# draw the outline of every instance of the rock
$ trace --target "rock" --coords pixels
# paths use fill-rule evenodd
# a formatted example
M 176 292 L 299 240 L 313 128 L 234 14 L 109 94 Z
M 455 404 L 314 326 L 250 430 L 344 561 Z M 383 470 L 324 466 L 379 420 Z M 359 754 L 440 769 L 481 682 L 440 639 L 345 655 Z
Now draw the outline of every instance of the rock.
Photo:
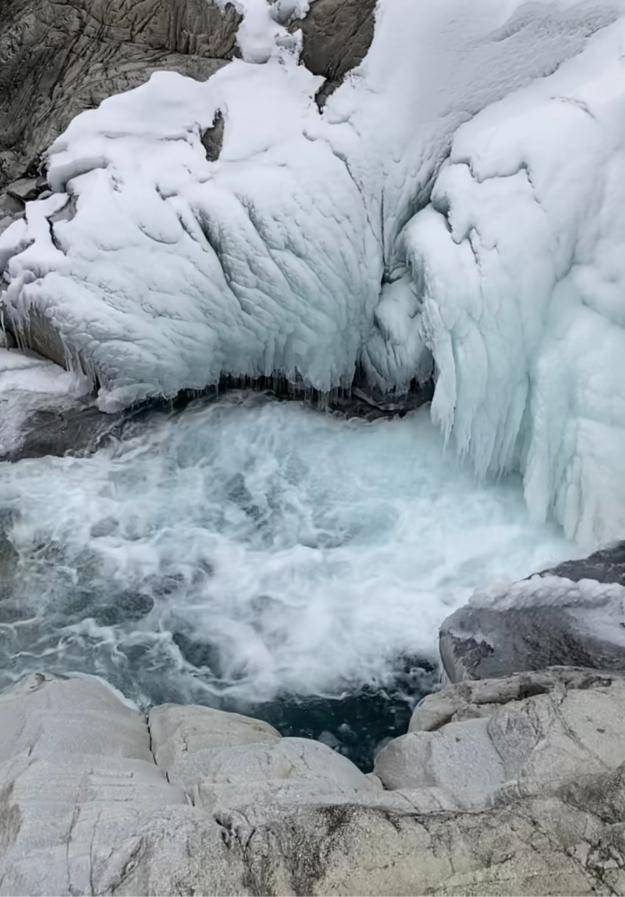
M 586 558 L 567 561 L 554 568 L 542 572 L 540 576 L 551 575 L 561 577 L 576 582 L 583 580 L 592 580 L 602 583 L 615 583 L 625 586 L 625 541 L 621 541 L 595 552 Z
M 223 143 L 225 123 L 223 114 L 219 111 L 216 116 L 213 126 L 205 130 L 201 134 L 201 140 L 206 152 L 207 159 L 210 161 L 216 161 L 220 155 Z
M 2 823 L 0 827 L 0 894 L 34 894 L 111 893 L 120 882 L 156 882 L 161 873 L 158 859 L 148 859 L 158 850 L 160 862 L 170 863 L 167 893 L 178 875 L 184 881 L 183 865 L 193 872 L 185 848 L 198 829 L 202 829 L 203 859 L 223 852 L 219 828 L 212 819 L 198 819 L 188 804 L 184 792 L 168 782 L 151 755 L 149 733 L 143 714 L 126 706 L 114 692 L 90 677 L 61 680 L 36 675 L 27 678 L 0 697 L 0 795 Z M 140 857 L 145 861 L 137 876 L 133 876 Z M 219 882 L 218 862 L 215 866 L 215 882 Z
M 219 806 L 248 805 L 252 799 L 259 802 L 293 800 L 305 793 L 308 799 L 327 797 L 334 799 L 339 795 L 354 796 L 358 791 L 371 792 L 375 786 L 352 763 L 323 744 L 308 739 L 284 738 L 268 723 L 240 715 L 203 707 L 163 705 L 153 709 L 149 716 L 152 749 L 157 763 L 166 769 L 170 781 L 181 784 L 193 797 L 194 805 L 213 810 Z
M 250 744 L 271 744 L 280 740 L 281 736 L 273 727 L 263 721 L 206 707 L 165 704 L 152 709 L 149 715 L 149 725 L 154 755 L 157 763 L 167 769 L 170 778 L 177 779 L 179 770 L 189 766 L 189 761 L 198 754 L 206 751 Z M 198 768 L 198 779 L 202 773 Z M 198 780 L 193 779 L 191 784 Z
M 613 810 L 601 820 L 572 802 L 582 800 L 579 788 L 574 796 L 538 799 L 484 813 L 435 813 L 428 815 L 361 806 L 302 808 L 299 813 L 287 812 L 270 823 L 235 815 L 221 817 L 221 823 L 230 835 L 235 851 L 245 850 L 249 888 L 254 894 L 379 895 L 403 894 L 470 895 L 575 895 L 623 893 L 623 860 L 625 844 L 619 813 Z M 619 776 L 606 785 L 619 804 L 625 794 Z
M 254 804 L 266 807 L 269 803 L 292 804 L 307 803 L 311 804 L 357 802 L 373 797 L 379 789 L 347 759 L 320 742 L 297 738 L 284 738 L 273 744 L 253 744 L 204 752 L 201 776 L 193 791 L 194 805 L 216 812 L 225 808 L 244 807 Z M 187 788 L 192 779 L 187 774 L 186 780 Z M 199 770 L 195 765 L 193 771 L 194 778 Z
M 105 414 L 97 409 L 91 396 L 84 393 L 89 387 L 58 366 L 31 353 L 25 353 L 0 347 L 0 461 L 11 461 L 48 455 L 61 456 L 69 452 L 92 452 L 106 440 L 118 437 L 129 423 L 141 413 L 141 409 L 115 414 Z
M 9 216 L 1 217 L 0 215 L 0 235 L 13 223 L 15 219 Z M 0 331 L 0 347 L 7 347 L 7 335 L 4 331 Z
M 408 734 L 392 741 L 376 758 L 375 771 L 387 789 L 436 789 L 438 794 L 447 793 L 456 806 L 469 810 L 489 808 L 505 796 L 524 797 L 548 794 L 583 777 L 617 769 L 625 760 L 625 678 L 558 668 L 546 672 L 522 674 L 508 679 L 461 683 L 438 694 L 429 696 L 415 712 Z
M 416 712 L 414 737 L 462 733 L 464 727 L 499 720 L 491 734 L 510 770 L 519 774 L 515 786 L 501 787 L 486 809 L 459 810 L 444 789 L 430 787 L 385 791 L 324 745 L 299 739 L 282 739 L 265 724 L 203 708 L 163 706 L 150 712 L 150 723 L 103 683 L 90 677 L 63 679 L 33 675 L 0 695 L 0 894 L 269 894 L 625 894 L 625 743 L 622 738 L 623 680 L 576 670 L 558 670 L 493 682 L 461 683 L 431 698 Z M 211 760 L 185 788 L 165 771 L 164 761 L 176 776 L 186 758 L 204 753 Z M 535 732 L 507 727 L 503 714 L 531 721 Z M 436 774 L 447 783 L 452 775 L 441 752 Z M 537 741 L 528 759 L 517 748 L 533 738 Z M 221 789 L 218 803 L 205 800 L 208 787 Z M 422 725 L 440 725 L 434 733 L 422 730 Z M 281 799 L 273 796 L 272 788 L 285 788 Z M 476 764 L 475 776 L 489 782 Z
M 49 0 L 7 0 L 2 9 L 3 25 L 0 35 L 0 186 L 25 173 L 34 175 L 40 155 L 79 111 L 94 107 L 109 95 L 138 86 L 157 70 L 172 70 L 205 80 L 233 56 L 240 17 L 231 3 L 222 11 L 211 0 L 144 0 L 139 4 L 130 4 L 123 0 L 77 0 L 62 4 Z
M 7 192 L 0 195 L 0 214 L 8 217 L 12 221 L 23 215 L 24 207 L 24 203 L 10 194 L 11 193 Z
M 580 560 L 572 560 L 504 589 L 497 589 L 476 593 L 469 605 L 461 608 L 444 621 L 440 630 L 440 653 L 445 672 L 450 681 L 505 676 L 521 670 L 539 670 L 557 664 L 625 672 L 625 541 Z
M 124 414 L 108 415 L 98 411 L 90 402 L 78 403 L 75 407 L 41 408 L 33 411 L 21 424 L 18 444 L 10 447 L 7 451 L 3 451 L 0 443 L 0 460 L 14 461 L 25 458 L 43 457 L 47 455 L 62 456 L 67 453 L 92 452 L 107 439 L 113 438 L 119 435 L 128 419 Z
M 28 201 L 36 199 L 45 187 L 41 185 L 40 179 L 34 178 L 20 178 L 7 186 L 6 190 L 9 196 L 24 204 Z
M 12 598 L 13 586 L 18 569 L 19 555 L 12 541 L 10 531 L 17 515 L 9 509 L 0 508 L 0 602 L 0 621 L 9 622 L 3 618 L 7 616 L 12 617 L 15 612 L 6 609 L 5 600 Z
M 10 690 L 0 695 L 0 714 L 2 721 L 0 732 L 0 764 L 24 752 L 29 756 L 52 758 L 58 753 L 65 755 L 117 756 L 154 762 L 150 752 L 149 736 L 142 715 L 124 704 L 116 693 L 96 680 L 89 678 L 54 679 L 40 675 L 32 675 L 22 680 Z
M 368 50 L 373 37 L 376 0 L 315 0 L 303 21 L 294 23 L 294 27 L 301 28 L 303 35 L 302 61 L 311 71 L 327 79 L 318 96 L 320 106 L 342 81 L 345 75 L 362 61 Z

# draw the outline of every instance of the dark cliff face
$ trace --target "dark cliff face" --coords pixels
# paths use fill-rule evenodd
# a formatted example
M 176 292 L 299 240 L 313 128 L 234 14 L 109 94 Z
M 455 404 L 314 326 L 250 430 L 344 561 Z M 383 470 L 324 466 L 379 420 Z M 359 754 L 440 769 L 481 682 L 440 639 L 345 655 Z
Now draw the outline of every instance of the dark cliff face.
M 0 17 L 0 187 L 36 166 L 39 155 L 80 111 L 96 106 L 109 95 L 138 86 L 157 70 L 172 70 L 201 79 L 206 79 L 234 55 L 236 33 L 241 18 L 231 5 L 223 12 L 206 0 L 93 0 L 5 0 Z
M 337 88 L 349 71 L 359 65 L 367 53 L 373 38 L 376 0 L 315 0 L 304 20 L 295 24 L 302 29 L 304 39 L 302 57 L 304 64 L 314 73 L 327 79 L 317 96 L 321 104 Z
M 0 9 L 0 187 L 25 174 L 36 174 L 39 156 L 79 112 L 97 106 L 105 97 L 141 85 L 156 70 L 172 70 L 199 79 L 206 79 L 237 54 L 236 35 L 241 18 L 232 4 L 221 10 L 209 0 L 5 0 Z M 346 73 L 364 58 L 373 36 L 375 0 L 316 0 L 303 22 L 293 23 L 293 28 L 301 27 L 305 38 L 302 60 L 313 72 L 329 79 L 321 92 L 324 97 L 340 83 Z

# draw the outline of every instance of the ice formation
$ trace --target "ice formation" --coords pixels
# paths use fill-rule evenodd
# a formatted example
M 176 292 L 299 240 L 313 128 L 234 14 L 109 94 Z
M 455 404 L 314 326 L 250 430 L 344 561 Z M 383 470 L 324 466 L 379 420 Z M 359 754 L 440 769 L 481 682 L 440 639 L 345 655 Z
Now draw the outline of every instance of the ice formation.
M 223 373 L 254 376 L 280 372 L 322 390 L 350 383 L 358 364 L 381 390 L 405 390 L 413 378 L 428 374 L 431 352 L 438 372 L 433 417 L 481 474 L 522 469 L 528 505 L 540 520 L 553 513 L 570 535 L 587 544 L 622 535 L 625 527 L 624 263 L 619 248 L 625 227 L 623 137 L 625 0 L 421 0 L 379 0 L 374 40 L 365 61 L 330 98 L 322 115 L 313 100 L 321 81 L 297 63 L 298 39 L 284 25 L 307 8 L 303 0 L 279 2 L 272 16 L 265 0 L 240 0 L 244 17 L 238 39 L 243 56 L 202 84 L 169 72 L 78 117 L 50 149 L 48 175 L 54 196 L 28 206 L 27 217 L 0 237 L 7 314 L 22 333 L 42 322 L 60 335 L 69 362 L 98 378 L 100 407 L 107 410 L 151 396 L 214 384 Z M 201 137 L 220 113 L 226 124 L 218 160 L 207 159 Z
M 412 270 L 422 279 L 422 323 L 440 371 L 432 413 L 481 472 L 501 472 L 522 464 L 528 506 L 541 518 L 553 510 L 569 535 L 590 544 L 625 532 L 625 221 L 625 59 L 625 29 L 621 21 L 589 43 L 584 52 L 549 76 L 489 107 L 457 131 L 449 159 L 434 185 L 431 204 L 408 224 L 402 238 Z

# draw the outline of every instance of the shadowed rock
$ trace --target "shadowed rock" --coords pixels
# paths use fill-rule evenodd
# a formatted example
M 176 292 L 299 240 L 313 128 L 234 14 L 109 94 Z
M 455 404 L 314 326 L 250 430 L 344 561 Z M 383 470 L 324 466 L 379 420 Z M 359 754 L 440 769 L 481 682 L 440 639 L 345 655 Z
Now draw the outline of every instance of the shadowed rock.
M 440 631 L 440 651 L 445 673 L 452 682 L 509 675 L 524 670 L 538 670 L 550 665 L 566 665 L 625 672 L 625 581 L 625 542 L 619 542 L 584 559 L 569 561 L 500 592 L 484 604 L 479 595 L 444 621 Z
M 315 0 L 303 21 L 294 23 L 294 27 L 301 27 L 304 40 L 302 55 L 303 63 L 314 73 L 327 78 L 317 97 L 319 105 L 323 105 L 328 97 L 343 80 L 347 72 L 359 65 L 367 53 L 373 37 L 376 0 Z

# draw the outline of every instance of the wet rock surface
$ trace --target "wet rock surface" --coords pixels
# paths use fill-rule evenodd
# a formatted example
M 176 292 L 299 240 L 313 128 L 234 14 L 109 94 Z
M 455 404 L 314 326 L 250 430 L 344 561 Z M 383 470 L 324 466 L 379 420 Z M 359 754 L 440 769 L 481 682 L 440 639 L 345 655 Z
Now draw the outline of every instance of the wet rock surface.
M 571 560 L 520 583 L 492 592 L 485 601 L 479 594 L 443 622 L 440 632 L 440 652 L 446 675 L 452 681 L 507 675 L 524 670 L 539 670 L 554 663 L 625 672 L 625 542 L 620 542 L 580 560 Z
M 427 699 L 415 712 L 409 734 L 390 744 L 378 758 L 378 774 L 390 790 L 317 741 L 286 738 L 256 720 L 204 708 L 167 705 L 153 709 L 147 719 L 99 681 L 89 677 L 62 679 L 32 675 L 0 695 L 0 894 L 160 894 L 164 893 L 265 894 L 580 894 L 625 893 L 625 842 L 621 820 L 625 807 L 625 686 L 621 677 L 560 669 L 506 679 L 460 684 Z M 476 745 L 471 796 L 458 790 L 456 756 L 470 742 Z M 426 764 L 415 764 L 407 738 L 432 746 Z M 482 764 L 486 752 L 496 750 L 498 761 Z M 477 725 L 483 727 L 482 739 L 472 738 Z

